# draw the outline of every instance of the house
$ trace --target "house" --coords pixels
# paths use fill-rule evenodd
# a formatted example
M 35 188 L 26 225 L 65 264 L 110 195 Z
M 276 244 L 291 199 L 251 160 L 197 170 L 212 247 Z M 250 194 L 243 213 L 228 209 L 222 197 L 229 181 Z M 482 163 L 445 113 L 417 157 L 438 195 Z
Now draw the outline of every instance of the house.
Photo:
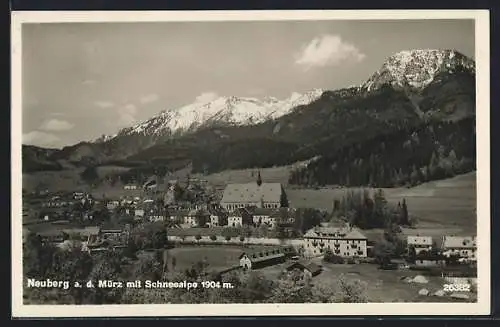
M 243 224 L 243 220 L 242 218 L 237 211 L 234 211 L 230 213 L 228 217 L 228 222 L 227 226 L 234 227 L 242 226 Z
M 137 207 L 134 211 L 134 216 L 136 217 L 140 217 L 140 218 L 144 217 L 145 213 L 144 209 L 138 208 Z
M 314 263 L 310 262 L 303 261 L 299 261 L 291 264 L 285 269 L 290 272 L 296 269 L 298 269 L 303 272 L 305 277 L 309 277 L 311 278 L 316 276 L 321 273 L 322 269 L 322 268 Z
M 169 220 L 176 223 L 183 223 L 187 218 L 189 214 L 189 211 L 187 210 L 169 210 L 168 217 Z
M 126 184 L 125 186 L 124 184 L 124 189 L 127 190 L 135 190 L 137 189 L 137 185 L 133 184 Z
M 210 217 L 210 213 L 207 210 L 203 209 L 193 209 L 189 211 L 187 215 L 185 215 L 183 219 L 183 223 L 192 227 L 205 227 L 205 225 L 211 221 Z
M 233 227 L 244 226 L 248 226 L 253 224 L 252 219 L 253 219 L 253 215 L 252 214 L 248 208 L 239 208 L 232 210 L 229 214 L 227 220 L 228 218 L 227 226 Z
M 416 255 L 415 259 L 415 263 L 414 263 L 416 267 L 425 267 L 429 268 L 434 267 L 444 267 L 446 264 L 446 257 L 440 253 L 436 253 L 424 252 L 421 251 L 420 253 Z
M 420 252 L 425 251 L 429 251 L 432 249 L 433 241 L 432 237 L 428 236 L 420 236 L 416 235 L 418 236 L 409 236 L 407 237 L 407 241 L 408 251 L 411 247 L 415 249 L 415 253 L 417 256 Z
M 116 209 L 120 204 L 120 202 L 118 201 L 109 201 L 106 205 L 107 209 L 111 211 Z
M 271 218 L 270 220 L 270 216 L 274 213 L 274 210 L 269 208 L 262 208 L 255 207 L 252 211 L 252 220 L 254 225 L 259 226 L 263 224 L 267 224 L 271 227 L 273 227 L 273 223 Z
M 166 217 L 165 210 L 159 209 L 154 207 L 150 207 L 145 211 L 144 215 L 147 220 L 151 222 L 165 221 Z
M 272 208 L 276 209 L 280 207 L 282 198 L 284 195 L 284 189 L 280 183 L 262 183 L 259 172 L 259 176 L 257 182 L 241 184 L 228 184 L 225 189 L 220 204 L 222 207 L 229 211 L 236 210 L 234 209 L 254 206 L 260 208 Z
M 330 249 L 335 255 L 343 257 L 367 257 L 367 238 L 356 228 L 349 226 L 345 226 L 343 227 L 315 227 L 306 232 L 303 237 L 303 247 L 305 251 L 304 256 L 320 256 L 326 249 Z
M 242 253 L 239 257 L 240 261 L 240 266 L 245 269 L 256 269 L 264 267 L 281 263 L 286 260 L 287 254 L 290 249 L 287 247 L 269 247 L 265 248 L 252 250 L 251 249 Z
M 477 251 L 476 236 L 443 236 L 442 246 L 443 254 L 447 257 L 454 256 L 454 255 L 473 261 L 477 261 Z

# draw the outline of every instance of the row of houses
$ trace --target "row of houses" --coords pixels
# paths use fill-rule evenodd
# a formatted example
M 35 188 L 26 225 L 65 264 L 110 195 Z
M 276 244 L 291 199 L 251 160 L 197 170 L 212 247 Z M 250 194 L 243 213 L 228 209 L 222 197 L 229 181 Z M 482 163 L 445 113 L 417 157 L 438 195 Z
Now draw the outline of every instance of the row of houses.
M 351 226 L 347 225 L 342 227 L 315 227 L 305 233 L 303 240 L 304 255 L 309 257 L 322 255 L 327 249 L 341 257 L 367 257 L 371 247 L 366 236 L 362 234 L 360 230 Z M 444 236 L 441 240 L 441 246 L 437 248 L 443 257 L 457 256 L 468 261 L 476 261 L 477 255 L 477 250 L 476 237 L 472 236 Z M 422 257 L 427 252 L 436 247 L 432 237 L 428 236 L 407 236 L 408 251 L 413 248 L 417 257 Z
M 415 253 L 417 256 L 423 252 L 431 251 L 433 248 L 437 248 L 443 256 L 447 257 L 456 256 L 472 261 L 477 261 L 477 244 L 475 236 L 443 236 L 440 240 L 441 245 L 439 246 L 431 236 L 408 236 L 407 241 L 408 249 L 414 249 Z
M 65 247 L 72 243 L 77 242 L 81 244 L 84 250 L 89 250 L 105 246 L 124 246 L 128 240 L 128 231 L 121 229 L 108 229 L 97 226 L 87 226 L 82 228 L 65 228 L 59 229 L 53 228 L 36 232 L 37 235 L 41 238 L 42 242 L 54 244 L 60 247 Z M 31 232 L 29 228 L 23 227 L 23 242 L 25 242 L 27 235 Z
M 143 206 L 132 211 L 137 220 L 146 220 L 151 222 L 164 221 L 174 222 L 185 227 L 214 227 L 225 226 L 232 227 L 249 226 L 274 228 L 279 225 L 292 225 L 295 220 L 295 210 L 286 208 L 275 209 L 259 208 L 238 208 L 229 212 L 222 208 L 218 207 L 204 207 L 189 210 L 159 209 L 154 206 Z

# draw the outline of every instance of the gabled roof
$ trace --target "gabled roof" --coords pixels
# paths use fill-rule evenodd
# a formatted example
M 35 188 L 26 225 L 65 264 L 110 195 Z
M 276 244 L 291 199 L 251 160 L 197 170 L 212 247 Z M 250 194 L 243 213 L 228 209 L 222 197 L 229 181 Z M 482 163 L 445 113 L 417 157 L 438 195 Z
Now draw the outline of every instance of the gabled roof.
M 314 263 L 301 260 L 302 261 L 295 262 L 291 264 L 287 267 L 288 270 L 292 269 L 298 266 L 311 272 L 313 274 L 317 273 L 321 271 L 321 267 Z
M 263 183 L 259 186 L 256 182 L 251 183 L 241 184 L 228 184 L 224 191 L 221 203 L 256 203 L 261 201 L 268 202 L 281 202 L 282 187 L 280 183 Z
M 476 248 L 476 237 L 470 236 L 445 236 L 443 240 L 443 247 L 446 248 L 458 248 L 469 249 Z
M 306 232 L 304 236 L 306 238 L 314 238 L 337 239 L 353 239 L 366 240 L 367 238 L 356 228 L 349 228 L 341 227 L 343 228 L 331 227 L 315 227 Z
M 249 258 L 251 262 L 258 262 L 272 259 L 277 258 L 284 257 L 286 253 L 288 253 L 291 247 L 276 246 L 278 247 L 266 247 L 258 249 L 250 249 L 241 253 L 240 258 L 245 255 Z
M 275 212 L 275 210 L 267 208 L 253 208 L 252 213 L 254 214 L 252 215 L 263 216 L 269 216 Z

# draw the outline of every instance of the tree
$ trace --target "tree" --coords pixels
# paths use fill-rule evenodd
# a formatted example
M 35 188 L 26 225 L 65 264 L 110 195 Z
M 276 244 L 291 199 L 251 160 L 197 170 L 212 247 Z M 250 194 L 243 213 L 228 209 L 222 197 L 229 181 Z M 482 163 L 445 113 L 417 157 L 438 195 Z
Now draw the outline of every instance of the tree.
M 166 248 L 168 244 L 168 237 L 167 230 L 165 226 L 164 226 L 159 230 L 155 232 L 154 231 L 153 237 L 152 244 L 155 249 L 157 249 Z
M 138 246 L 135 240 L 130 238 L 125 249 L 124 254 L 125 256 L 132 259 L 136 259 L 137 257 Z
M 288 199 L 286 193 L 284 189 L 282 188 L 281 192 L 280 201 L 280 207 L 287 208 L 289 205 Z
M 374 251 L 375 258 L 377 263 L 381 265 L 388 263 L 390 263 L 391 259 L 394 255 L 395 251 L 395 246 L 391 243 L 385 240 L 381 240 L 375 244 Z
M 400 224 L 403 225 L 409 225 L 409 219 L 408 210 L 406 202 L 406 201 L 403 197 L 401 208 L 401 215 Z
M 99 178 L 96 168 L 97 167 L 92 166 L 91 167 L 87 167 L 80 175 L 80 176 L 84 182 L 91 184 L 95 183 Z
M 95 262 L 89 275 L 88 279 L 93 281 L 96 287 L 92 288 L 91 301 L 92 304 L 110 304 L 119 303 L 121 296 L 123 292 L 123 288 L 115 288 L 117 287 L 105 288 L 97 287 L 99 280 L 104 281 L 116 281 L 121 280 L 121 275 L 122 271 L 120 258 L 117 253 L 111 251 L 107 251 L 96 257 Z
M 172 256 L 171 263 L 173 271 L 174 269 L 175 271 L 177 261 L 175 256 Z
M 329 248 L 328 247 L 325 251 L 323 259 L 323 261 L 335 264 L 340 264 L 344 263 L 344 259 L 342 257 L 335 255 L 331 249 Z
M 367 283 L 359 280 L 350 280 L 344 277 L 345 276 L 340 276 L 337 285 L 338 285 L 338 289 L 334 296 L 333 302 L 340 303 L 363 303 L 368 302 L 367 293 Z

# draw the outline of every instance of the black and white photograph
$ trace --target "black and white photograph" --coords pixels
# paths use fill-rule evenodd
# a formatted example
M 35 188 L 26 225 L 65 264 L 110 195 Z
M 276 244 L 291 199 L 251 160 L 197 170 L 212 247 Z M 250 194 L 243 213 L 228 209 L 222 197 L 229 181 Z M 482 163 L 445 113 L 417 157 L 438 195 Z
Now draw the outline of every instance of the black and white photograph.
M 352 11 L 341 13 L 327 11 L 203 12 L 127 12 L 101 13 L 14 12 L 12 18 L 12 154 L 12 209 L 13 310 L 21 316 L 237 315 L 438 314 L 487 314 L 489 309 L 489 183 L 489 16 L 485 11 Z

